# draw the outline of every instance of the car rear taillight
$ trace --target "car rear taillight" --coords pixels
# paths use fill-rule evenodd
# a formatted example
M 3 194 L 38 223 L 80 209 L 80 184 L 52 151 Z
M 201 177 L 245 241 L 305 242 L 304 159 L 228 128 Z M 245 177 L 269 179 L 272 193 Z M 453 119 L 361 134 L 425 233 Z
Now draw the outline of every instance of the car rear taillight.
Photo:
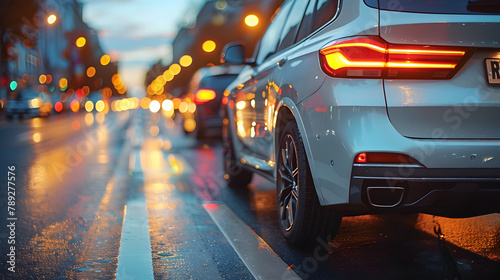
M 351 78 L 376 78 L 399 79 L 451 79 L 455 74 L 466 61 L 470 48 L 431 46 L 401 45 L 389 44 L 378 37 L 360 37 L 337 41 L 324 48 L 319 51 L 321 66 L 324 72 L 329 75 L 334 77 Z
M 407 155 L 396 153 L 371 152 L 368 153 L 359 153 L 355 158 L 354 163 L 363 163 L 384 164 L 419 164 L 418 161 Z
M 197 90 L 194 96 L 194 101 L 197 105 L 205 103 L 211 100 L 215 99 L 216 95 L 215 91 L 210 89 L 200 89 L 198 90 Z

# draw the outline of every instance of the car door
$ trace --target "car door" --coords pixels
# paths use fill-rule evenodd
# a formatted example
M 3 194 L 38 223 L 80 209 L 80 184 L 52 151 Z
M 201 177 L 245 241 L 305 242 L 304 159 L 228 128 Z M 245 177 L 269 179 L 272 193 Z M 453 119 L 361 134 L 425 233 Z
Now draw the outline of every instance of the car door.
M 282 29 L 294 0 L 288 0 L 276 12 L 274 18 L 263 36 L 259 45 L 256 57 L 256 66 L 252 70 L 248 72 L 245 82 L 239 84 L 233 95 L 235 110 L 235 116 L 234 120 L 237 134 L 241 141 L 252 153 L 256 157 L 267 161 L 270 157 L 272 147 L 267 144 L 272 136 L 267 132 L 268 118 L 265 104 L 269 89 L 274 82 L 274 72 L 281 58 L 276 52 Z
M 285 91 L 288 92 L 290 88 L 282 88 L 281 83 L 284 68 L 289 64 L 288 59 L 298 50 L 290 48 L 295 42 L 295 38 L 309 2 L 316 2 L 313 0 L 309 1 L 295 1 L 291 7 L 280 34 L 277 35 L 278 41 L 275 54 L 271 60 L 274 68 L 272 79 L 268 81 L 266 89 L 262 93 L 255 96 L 256 109 L 258 109 L 260 118 L 257 119 L 255 128 L 256 134 L 256 141 L 259 147 L 263 147 L 263 153 L 267 157 L 263 159 L 268 162 L 274 160 L 273 153 L 273 129 L 274 115 L 277 104 Z M 300 79 L 300 73 L 296 73 L 294 76 Z

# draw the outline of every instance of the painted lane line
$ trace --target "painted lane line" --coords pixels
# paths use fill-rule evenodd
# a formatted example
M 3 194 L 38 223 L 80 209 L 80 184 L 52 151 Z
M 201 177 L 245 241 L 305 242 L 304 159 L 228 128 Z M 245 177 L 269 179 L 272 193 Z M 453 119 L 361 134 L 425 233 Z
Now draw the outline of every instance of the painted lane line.
M 151 246 L 146 199 L 144 194 L 140 193 L 135 197 L 128 200 L 125 209 L 124 218 L 118 262 L 116 280 L 129 279 L 154 279 Z
M 265 241 L 254 232 L 239 218 L 225 204 L 211 203 L 204 203 L 203 206 L 222 232 L 233 248 L 252 274 L 257 279 L 301 279 L 289 267 L 268 245 Z

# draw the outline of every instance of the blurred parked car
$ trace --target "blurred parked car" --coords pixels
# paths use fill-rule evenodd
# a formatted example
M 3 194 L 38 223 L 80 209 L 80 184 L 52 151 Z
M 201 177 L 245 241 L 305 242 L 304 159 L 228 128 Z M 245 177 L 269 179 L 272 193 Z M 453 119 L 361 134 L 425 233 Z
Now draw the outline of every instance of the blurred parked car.
M 36 90 L 32 88 L 27 87 L 10 93 L 7 100 L 6 113 L 6 117 L 11 118 L 15 116 L 15 115 L 31 117 L 36 117 L 41 116 L 45 117 L 50 115 L 52 112 L 52 104 L 49 97 L 44 93 L 40 93 Z
M 184 118 L 184 126 L 185 132 L 197 138 L 202 138 L 211 134 L 220 136 L 222 127 L 222 118 L 220 114 L 221 103 L 223 100 L 223 93 L 226 88 L 237 76 L 242 68 L 241 66 L 233 66 L 225 65 L 223 66 L 204 67 L 198 70 L 193 76 L 189 83 L 187 92 L 184 96 L 184 104 L 180 105 L 179 110 L 182 114 Z
M 500 47 L 497 34 L 500 27 L 500 3 L 496 1 L 444 0 L 425 1 L 393 0 L 286 0 L 276 14 L 260 42 L 253 59 L 245 60 L 242 44 L 227 45 L 221 57 L 228 63 L 248 65 L 229 87 L 229 101 L 225 107 L 224 156 L 228 186 L 244 186 L 250 182 L 253 173 L 259 173 L 276 183 L 279 224 L 284 237 L 292 244 L 303 244 L 319 239 L 328 241 L 335 236 L 343 216 L 377 213 L 427 213 L 450 217 L 464 217 L 499 212 L 500 176 L 500 79 Z

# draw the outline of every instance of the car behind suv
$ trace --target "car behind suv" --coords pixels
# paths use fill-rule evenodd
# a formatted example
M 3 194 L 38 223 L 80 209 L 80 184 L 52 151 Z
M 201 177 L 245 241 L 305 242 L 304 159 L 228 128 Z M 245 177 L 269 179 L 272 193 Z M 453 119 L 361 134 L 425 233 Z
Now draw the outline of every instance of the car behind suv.
M 228 185 L 239 188 L 249 183 L 254 172 L 276 182 L 278 218 L 281 230 L 287 241 L 293 244 L 304 244 L 319 238 L 329 240 L 336 234 L 343 216 L 377 213 L 427 213 L 450 217 L 464 217 L 499 212 L 500 176 L 500 45 L 497 34 L 500 29 L 500 4 L 490 1 L 446 0 L 425 1 L 357 0 L 286 0 L 278 10 L 251 59 L 245 59 L 243 46 L 238 43 L 227 45 L 221 57 L 224 62 L 247 65 L 229 88 L 229 101 L 225 107 L 224 158 Z
M 204 67 L 195 72 L 188 85 L 187 92 L 184 96 L 184 101 L 187 106 L 182 112 L 184 120 L 184 129 L 187 134 L 199 139 L 211 135 L 221 135 L 222 122 L 222 118 L 220 114 L 221 102 L 227 101 L 227 96 L 225 99 L 223 95 L 225 89 L 237 76 L 242 67 L 236 66 L 222 65 L 220 66 Z M 190 110 L 189 107 L 194 108 Z

